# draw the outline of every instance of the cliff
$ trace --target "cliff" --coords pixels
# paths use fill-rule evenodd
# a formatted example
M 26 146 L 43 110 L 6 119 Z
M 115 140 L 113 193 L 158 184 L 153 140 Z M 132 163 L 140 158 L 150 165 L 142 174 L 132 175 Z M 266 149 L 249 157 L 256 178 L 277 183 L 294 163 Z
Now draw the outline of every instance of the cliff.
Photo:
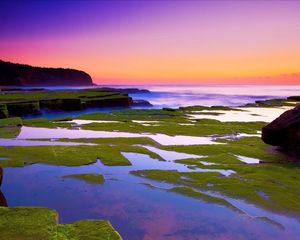
M 0 86 L 85 86 L 93 84 L 92 79 L 89 74 L 88 74 L 83 71 L 76 70 L 74 69 L 54 68 L 34 67 L 29 65 L 12 63 L 0 60 Z

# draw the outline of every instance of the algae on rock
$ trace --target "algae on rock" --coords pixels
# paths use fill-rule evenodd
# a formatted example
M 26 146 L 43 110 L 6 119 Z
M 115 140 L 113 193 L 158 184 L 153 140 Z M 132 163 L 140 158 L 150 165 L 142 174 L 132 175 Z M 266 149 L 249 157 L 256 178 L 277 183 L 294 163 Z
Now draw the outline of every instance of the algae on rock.
M 58 214 L 56 211 L 40 207 L 20 207 L 10 208 L 0 207 L 0 240 L 30 240 L 34 239 L 49 240 L 68 240 L 72 239 L 77 240 L 121 240 L 122 238 L 109 222 L 104 220 L 83 220 L 67 224 L 58 224 Z

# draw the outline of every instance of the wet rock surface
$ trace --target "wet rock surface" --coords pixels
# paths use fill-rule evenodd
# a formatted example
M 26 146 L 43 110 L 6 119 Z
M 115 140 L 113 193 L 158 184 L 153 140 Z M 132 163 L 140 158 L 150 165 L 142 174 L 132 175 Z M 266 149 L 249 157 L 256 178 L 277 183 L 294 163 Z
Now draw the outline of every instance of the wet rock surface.
M 294 108 L 285 112 L 269 124 L 262 128 L 262 140 L 266 143 L 275 146 L 279 146 L 287 150 L 295 152 L 299 154 L 300 152 L 300 105 Z
M 151 103 L 145 100 L 139 99 L 135 100 L 133 100 L 132 105 L 132 106 L 136 106 L 149 107 L 153 106 Z
M 25 90 L 7 91 L 1 91 L 0 96 L 0 118 L 4 118 L 16 116 L 22 116 L 28 114 L 39 114 L 42 110 L 69 111 L 77 111 L 89 108 L 119 107 L 128 107 L 132 105 L 132 98 L 126 93 L 114 91 L 110 92 L 102 88 L 93 88 L 89 89 L 69 90 L 47 90 L 29 91 Z

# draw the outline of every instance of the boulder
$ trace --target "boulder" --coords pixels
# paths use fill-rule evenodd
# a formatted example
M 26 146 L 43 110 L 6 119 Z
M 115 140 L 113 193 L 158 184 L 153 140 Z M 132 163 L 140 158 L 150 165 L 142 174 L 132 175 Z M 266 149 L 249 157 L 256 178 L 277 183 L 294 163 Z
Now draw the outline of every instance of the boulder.
M 8 205 L 5 197 L 1 191 L 0 192 L 0 207 L 7 207 Z
M 3 170 L 0 166 L 0 187 L 1 187 L 3 176 Z
M 262 140 L 266 143 L 275 146 L 279 146 L 285 149 L 290 150 L 297 153 L 300 153 L 300 105 L 294 108 L 285 112 L 269 124 L 262 128 Z
M 0 207 L 5 207 L 9 206 L 7 204 L 7 202 L 4 196 L 0 190 Z M 1 166 L 0 168 L 0 187 L 1 187 L 3 176 L 3 170 Z
M 151 107 L 153 106 L 150 102 L 145 100 L 137 99 L 138 100 L 133 100 L 132 105 L 132 106 L 137 107 Z

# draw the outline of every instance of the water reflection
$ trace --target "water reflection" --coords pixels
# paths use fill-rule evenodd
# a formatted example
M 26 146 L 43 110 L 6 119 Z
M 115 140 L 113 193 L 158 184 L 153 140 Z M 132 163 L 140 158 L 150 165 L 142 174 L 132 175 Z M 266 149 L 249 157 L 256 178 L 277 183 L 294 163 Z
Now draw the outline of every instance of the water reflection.
M 165 134 L 137 133 L 126 132 L 122 132 L 114 131 L 116 132 L 104 131 L 98 131 L 78 129 L 54 128 L 48 128 L 30 127 L 22 126 L 21 131 L 17 138 L 18 140 L 25 139 L 51 139 L 68 138 L 72 139 L 79 138 L 127 138 L 148 137 L 152 139 L 162 145 L 187 145 L 210 144 L 220 144 L 222 143 L 214 142 L 214 138 L 209 136 L 205 137 L 187 136 L 182 136 L 178 135 L 174 136 L 170 136 Z
M 243 111 L 237 111 L 233 110 L 227 111 L 220 110 L 216 110 L 212 111 L 221 115 L 216 115 L 202 114 L 203 111 L 192 111 L 190 115 L 191 119 L 207 119 L 205 118 L 214 119 L 223 122 L 232 122 L 236 121 L 241 122 L 255 122 L 257 121 L 270 122 L 286 111 L 293 108 L 294 107 L 279 107 L 275 108 L 257 107 L 246 107 L 242 108 L 236 108 Z
M 15 146 L 71 146 L 90 145 L 95 145 L 97 144 L 90 143 L 72 142 L 67 142 L 49 141 L 30 140 L 22 139 L 14 139 L 4 138 L 0 138 L 0 146 L 6 146 L 4 147 Z M 7 160 L 7 158 L 0 157 L 0 161 L 3 160 Z
M 61 167 L 36 164 L 20 168 L 7 168 L 5 180 L 2 187 L 11 206 L 45 206 L 55 209 L 59 212 L 60 222 L 65 223 L 83 219 L 108 219 L 120 233 L 124 240 L 154 240 L 219 239 L 284 239 L 297 240 L 300 233 L 300 227 L 299 222 L 291 218 L 277 216 L 276 221 L 284 225 L 285 231 L 272 224 L 259 218 L 247 217 L 224 206 L 206 202 L 163 190 L 149 187 L 141 183 L 146 183 L 156 185 L 157 182 L 122 173 L 104 172 L 101 165 L 97 164 L 78 167 Z M 77 173 L 104 173 L 105 183 L 101 185 L 94 185 L 73 179 L 64 179 L 63 176 Z M 264 212 L 255 216 L 264 216 Z

